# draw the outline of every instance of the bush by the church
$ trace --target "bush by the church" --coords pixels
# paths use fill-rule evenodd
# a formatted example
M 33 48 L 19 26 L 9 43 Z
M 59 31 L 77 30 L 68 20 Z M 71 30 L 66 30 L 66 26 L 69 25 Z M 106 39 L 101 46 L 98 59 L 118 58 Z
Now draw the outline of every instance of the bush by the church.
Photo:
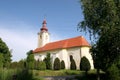
M 60 70 L 60 62 L 59 58 L 56 58 L 54 61 L 54 70 Z
M 52 54 L 48 53 L 47 52 L 46 59 L 45 57 L 43 61 L 46 63 L 46 69 L 50 69 L 48 70 L 52 69 L 52 65 L 50 55 Z
M 61 62 L 61 69 L 65 69 L 65 64 L 63 59 Z
M 74 60 L 75 59 L 71 59 L 70 69 L 72 70 L 76 70 L 76 64 Z
M 81 59 L 80 66 L 80 70 L 82 70 L 88 72 L 86 71 L 90 70 L 91 67 L 89 61 L 86 57 L 82 57 Z
M 37 62 L 37 68 L 35 69 L 40 70 L 46 70 L 46 65 L 44 61 L 41 61 Z

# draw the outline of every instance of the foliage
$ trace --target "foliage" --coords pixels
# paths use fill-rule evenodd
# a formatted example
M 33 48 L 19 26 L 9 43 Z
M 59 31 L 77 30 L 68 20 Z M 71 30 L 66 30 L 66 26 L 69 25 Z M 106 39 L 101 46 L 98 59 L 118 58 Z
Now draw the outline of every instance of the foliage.
M 0 68 L 3 68 L 3 56 L 0 52 Z
M 60 70 L 60 62 L 59 58 L 56 58 L 54 61 L 54 70 Z
M 74 60 L 72 54 L 70 57 L 70 69 L 72 70 L 76 70 L 76 64 Z
M 15 74 L 15 70 L 7 69 L 0 69 L 0 80 L 12 80 L 12 76 Z
M 85 57 L 85 56 L 81 58 L 80 66 L 80 70 L 86 71 L 87 73 L 88 69 L 89 71 L 91 67 L 88 59 Z
M 18 62 L 14 61 L 16 62 L 11 62 L 10 67 L 12 69 L 14 69 L 17 68 L 15 69 L 19 68 L 23 69 L 26 68 L 25 65 L 26 61 L 25 63 L 25 60 L 21 60 Z
M 14 61 L 16 62 L 12 62 L 10 65 L 10 68 L 13 69 L 18 68 L 18 62 Z
M 82 30 L 86 30 L 84 31 L 88 30 L 91 33 L 101 35 L 101 33 L 103 33 L 112 28 L 119 27 L 120 25 L 120 13 L 119 15 L 120 9 L 120 3 L 119 5 L 120 1 L 118 0 L 103 0 L 105 1 L 101 0 L 80 0 L 81 2 L 82 7 L 84 15 L 84 19 L 83 21 L 79 23 L 79 28 Z
M 114 64 L 113 64 L 108 68 L 107 72 L 108 76 L 108 80 L 120 80 L 120 75 L 118 67 Z
M 20 60 L 18 63 L 18 68 L 24 69 L 25 67 L 26 69 L 26 60 Z
M 50 55 L 50 53 L 47 53 L 46 58 L 44 60 L 46 64 L 46 68 L 50 70 L 51 68 L 52 70 L 52 65 Z
M 28 56 L 27 57 L 27 61 L 26 62 L 28 70 L 29 69 L 34 69 L 34 64 L 35 60 L 34 59 L 34 55 L 31 49 L 28 53 L 27 51 Z
M 92 47 L 92 53 L 94 60 L 95 64 L 94 64 L 98 71 L 99 73 L 99 69 L 101 69 L 105 71 L 107 71 L 108 67 L 109 69 L 113 63 L 119 64 L 120 48 L 120 13 L 120 0 L 88 0 L 81 0 L 82 7 L 84 15 L 84 20 L 80 23 L 79 24 L 79 29 L 82 30 L 89 31 L 91 37 L 93 33 L 94 37 L 96 34 L 97 36 L 98 37 L 95 45 L 93 46 Z
M 11 60 L 11 52 L 10 52 L 8 47 L 5 42 L 4 43 L 0 37 L 0 54 L 3 54 L 3 67 L 5 68 L 9 68 L 9 67 Z
M 16 76 L 18 80 L 33 80 L 33 76 L 31 75 L 33 75 L 31 70 L 30 72 L 28 69 L 24 69 L 24 70 L 21 69 L 17 71 Z
M 40 70 L 46 70 L 46 65 L 44 61 L 38 61 L 37 64 L 37 68 L 35 69 Z
M 111 65 L 112 64 L 117 62 L 120 61 L 115 59 L 119 59 L 120 53 L 120 31 L 116 30 L 117 29 L 113 29 L 111 30 L 110 30 L 106 33 L 101 36 L 97 43 L 97 47 L 95 47 L 99 50 L 98 51 L 97 53 L 99 54 L 95 54 L 97 58 L 98 56 L 99 61 L 101 57 L 102 58 L 100 62 L 101 65 L 102 63 L 102 66 L 99 66 L 101 69 L 105 71 L 106 69 L 107 71 L 107 67 L 108 69 Z
M 65 69 L 65 64 L 63 59 L 61 62 L 61 69 Z
M 0 69 L 0 80 L 41 80 L 43 79 L 38 79 L 34 77 L 32 71 L 31 70 L 23 69 Z

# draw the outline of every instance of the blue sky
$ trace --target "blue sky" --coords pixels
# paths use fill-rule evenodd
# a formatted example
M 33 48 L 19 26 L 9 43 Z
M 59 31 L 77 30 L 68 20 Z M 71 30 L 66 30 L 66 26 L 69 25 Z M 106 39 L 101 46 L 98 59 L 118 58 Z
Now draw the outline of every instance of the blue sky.
M 45 17 L 47 21 L 47 25 L 49 32 L 51 35 L 51 41 L 61 40 L 64 39 L 78 36 L 83 35 L 89 42 L 89 36 L 84 33 L 77 31 L 77 24 L 81 21 L 83 20 L 83 16 L 80 3 L 79 4 L 79 0 L 0 0 L 0 37 L 5 41 L 9 48 L 13 50 L 12 53 L 12 57 L 13 61 L 18 61 L 21 59 L 27 58 L 26 57 L 26 52 L 27 52 L 32 49 L 35 49 L 37 46 L 37 34 L 42 26 L 42 22 L 44 18 Z

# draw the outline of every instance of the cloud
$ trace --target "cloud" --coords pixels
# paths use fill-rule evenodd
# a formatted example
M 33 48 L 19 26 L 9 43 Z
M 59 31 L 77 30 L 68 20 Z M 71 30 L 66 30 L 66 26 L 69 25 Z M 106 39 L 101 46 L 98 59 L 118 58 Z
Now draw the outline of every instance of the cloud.
M 12 55 L 12 60 L 15 61 L 20 61 L 18 60 L 26 58 L 26 52 L 27 52 L 32 49 L 35 49 L 37 45 L 37 35 L 32 33 L 34 32 L 32 31 L 27 32 L 27 29 L 26 32 L 22 32 L 22 30 L 17 29 L 19 30 L 14 30 L 13 28 L 13 30 L 1 27 L 0 28 L 0 36 L 5 43 L 6 43 L 10 50 L 11 48 L 13 50 Z
M 0 25 L 0 36 L 5 43 L 6 43 L 10 50 L 11 48 L 12 50 L 12 60 L 14 61 L 18 61 L 22 59 L 25 59 L 27 57 L 26 53 L 30 50 L 34 50 L 37 46 L 38 39 L 37 38 L 37 32 L 40 30 L 36 30 L 30 29 L 28 31 L 29 25 L 23 24 L 17 24 L 16 26 L 15 24 L 12 29 L 6 27 L 10 27 L 7 25 L 6 24 L 4 28 L 4 25 Z M 60 36 L 55 33 L 51 33 L 50 35 L 51 39 L 51 42 L 58 40 L 61 40 Z M 19 26 L 22 25 L 22 27 L 17 29 L 15 28 L 13 28 L 19 25 Z M 27 28 L 24 28 L 25 27 Z

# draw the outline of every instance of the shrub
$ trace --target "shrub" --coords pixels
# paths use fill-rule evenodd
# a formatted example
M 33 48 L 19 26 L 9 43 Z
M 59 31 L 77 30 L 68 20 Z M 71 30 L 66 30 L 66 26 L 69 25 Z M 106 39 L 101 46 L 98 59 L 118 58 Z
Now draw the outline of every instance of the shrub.
M 28 54 L 26 62 L 28 70 L 29 69 L 34 69 L 34 62 L 35 62 L 34 58 L 34 54 L 32 54 L 32 51 L 30 51 L 26 54 Z
M 76 70 L 76 65 L 74 59 L 71 60 L 70 69 L 72 70 Z
M 46 70 L 46 65 L 44 61 L 40 61 L 39 63 L 38 61 L 37 69 L 40 70 Z
M 32 71 L 31 71 L 27 69 L 18 69 L 16 75 L 16 79 L 11 79 L 14 80 L 33 80 L 33 76 Z
M 61 69 L 65 69 L 65 64 L 63 60 L 61 62 Z
M 86 57 L 82 57 L 81 59 L 80 66 L 80 70 L 86 71 L 87 74 L 88 69 L 89 71 L 91 67 L 89 61 Z
M 60 62 L 59 58 L 56 58 L 54 62 L 54 70 L 60 70 Z
M 52 65 L 50 55 L 50 53 L 47 53 L 46 58 L 45 57 L 44 61 L 46 64 L 46 69 L 52 69 Z

